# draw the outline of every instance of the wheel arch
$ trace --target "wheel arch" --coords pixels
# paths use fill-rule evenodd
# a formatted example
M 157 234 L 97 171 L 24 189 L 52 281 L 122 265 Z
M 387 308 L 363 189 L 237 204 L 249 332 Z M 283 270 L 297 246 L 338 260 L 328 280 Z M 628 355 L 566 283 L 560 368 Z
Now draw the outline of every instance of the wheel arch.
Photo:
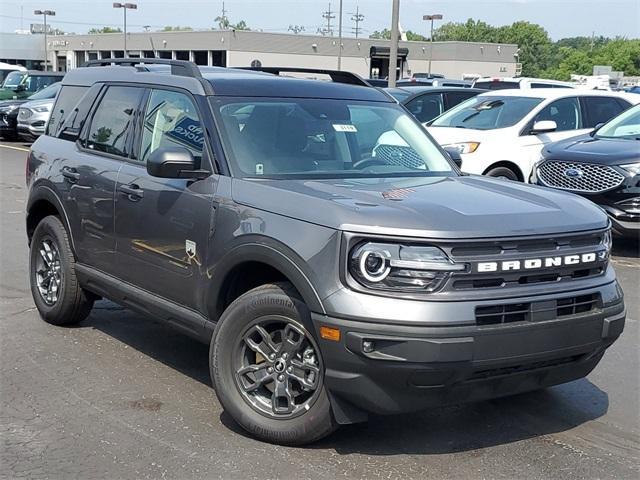
M 518 178 L 519 182 L 524 182 L 524 175 L 521 169 L 515 162 L 507 160 L 503 160 L 493 163 L 489 166 L 483 171 L 482 175 L 486 175 L 491 169 L 502 167 L 507 168 L 511 170 L 515 173 Z
M 258 286 L 279 281 L 289 281 L 297 291 L 310 310 L 326 314 L 320 298 L 309 277 L 299 265 L 302 260 L 298 260 L 296 254 L 292 252 L 284 245 L 277 247 L 272 244 L 250 242 L 236 247 L 224 255 L 223 261 L 215 267 L 211 286 L 208 290 L 208 296 L 206 300 L 207 310 L 211 319 L 217 320 L 228 305 L 242 294 Z
M 26 226 L 26 231 L 28 239 L 28 243 L 30 244 L 35 229 L 42 219 L 50 215 L 54 215 L 59 217 L 68 233 L 72 250 L 75 254 L 75 247 L 73 238 L 69 226 L 69 221 L 60 199 L 56 193 L 49 186 L 43 185 L 33 187 L 27 203 Z

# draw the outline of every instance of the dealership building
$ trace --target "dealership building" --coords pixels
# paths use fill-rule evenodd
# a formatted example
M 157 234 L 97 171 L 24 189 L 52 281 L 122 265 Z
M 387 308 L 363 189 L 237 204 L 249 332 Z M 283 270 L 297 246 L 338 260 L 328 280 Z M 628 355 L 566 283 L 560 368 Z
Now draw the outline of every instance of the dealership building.
M 216 31 L 159 32 L 133 33 L 127 34 L 127 48 L 130 57 L 190 60 L 199 65 L 222 66 L 289 66 L 313 68 L 336 69 L 338 53 L 342 49 L 341 68 L 365 77 L 384 78 L 388 75 L 390 42 L 386 40 L 344 37 L 340 48 L 338 37 L 268 33 L 256 31 L 221 30 Z M 477 76 L 515 76 L 519 74 L 518 45 L 469 42 L 416 42 L 400 41 L 397 64 L 404 76 L 428 71 L 430 58 L 432 72 L 459 79 Z M 88 60 L 118 57 L 124 57 L 124 36 L 121 32 L 112 34 L 50 35 L 47 39 L 49 61 L 55 70 L 62 71 L 80 66 Z M 44 40 L 42 35 L 0 34 L 0 61 L 17 62 L 31 60 L 39 53 L 42 60 L 44 53 Z M 15 57 L 28 54 L 29 58 Z

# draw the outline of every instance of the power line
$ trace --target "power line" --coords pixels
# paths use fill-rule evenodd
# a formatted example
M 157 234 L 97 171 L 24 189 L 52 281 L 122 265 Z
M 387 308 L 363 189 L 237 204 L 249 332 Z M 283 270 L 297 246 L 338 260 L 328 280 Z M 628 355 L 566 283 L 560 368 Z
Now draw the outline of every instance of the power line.
M 317 32 L 323 35 L 328 35 L 333 36 L 334 31 L 333 28 L 332 20 L 335 19 L 335 11 L 331 11 L 331 3 L 329 3 L 328 10 L 322 13 L 322 17 L 326 20 L 327 23 L 325 28 L 318 28 Z
M 354 13 L 348 13 L 353 16 L 351 16 L 351 20 L 354 22 L 355 26 L 351 29 L 355 36 L 355 38 L 358 38 L 360 33 L 362 30 L 360 26 L 359 27 L 359 23 L 363 21 L 365 17 L 363 14 L 359 13 L 359 6 L 356 6 L 356 12 Z

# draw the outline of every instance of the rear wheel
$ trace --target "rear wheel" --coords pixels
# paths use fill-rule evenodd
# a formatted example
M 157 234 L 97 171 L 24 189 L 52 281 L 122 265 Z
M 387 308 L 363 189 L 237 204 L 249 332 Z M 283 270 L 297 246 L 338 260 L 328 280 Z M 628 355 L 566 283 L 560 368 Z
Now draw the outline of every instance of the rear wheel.
M 90 312 L 93 305 L 93 298 L 79 286 L 75 273 L 75 260 L 70 244 L 67 232 L 58 217 L 48 215 L 37 226 L 32 237 L 30 249 L 30 284 L 34 302 L 41 316 L 46 322 L 56 325 L 68 325 L 75 324 L 83 320 Z
M 507 167 L 496 167 L 486 171 L 485 175 L 498 178 L 510 180 L 517 181 L 519 180 L 518 175 L 511 169 Z
M 296 445 L 311 443 L 331 433 L 337 427 L 332 416 L 329 400 L 323 383 L 324 371 L 320 351 L 310 331 L 310 319 L 309 310 L 290 284 L 282 283 L 262 286 L 249 291 L 234 301 L 222 315 L 211 342 L 210 355 L 210 368 L 215 391 L 222 405 L 240 426 L 259 439 L 277 444 Z

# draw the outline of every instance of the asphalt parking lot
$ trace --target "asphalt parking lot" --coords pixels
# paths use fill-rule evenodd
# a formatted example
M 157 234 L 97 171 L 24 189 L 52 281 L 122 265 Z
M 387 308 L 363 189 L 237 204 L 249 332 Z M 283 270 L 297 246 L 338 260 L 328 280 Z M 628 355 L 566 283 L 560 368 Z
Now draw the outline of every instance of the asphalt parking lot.
M 330 437 L 308 448 L 284 448 L 261 443 L 246 436 L 220 408 L 209 380 L 206 347 L 155 322 L 109 302 L 99 302 L 88 319 L 75 328 L 57 328 L 40 321 L 28 289 L 26 240 L 23 226 L 26 190 L 24 184 L 24 144 L 0 144 L 0 478 L 234 478 L 241 479 L 370 478 L 564 478 L 637 478 L 640 474 L 640 264 L 637 244 L 616 241 L 613 261 L 626 294 L 628 314 L 625 332 L 588 378 L 538 392 L 480 403 L 435 409 L 416 415 L 370 419 L 369 423 L 345 427 Z

